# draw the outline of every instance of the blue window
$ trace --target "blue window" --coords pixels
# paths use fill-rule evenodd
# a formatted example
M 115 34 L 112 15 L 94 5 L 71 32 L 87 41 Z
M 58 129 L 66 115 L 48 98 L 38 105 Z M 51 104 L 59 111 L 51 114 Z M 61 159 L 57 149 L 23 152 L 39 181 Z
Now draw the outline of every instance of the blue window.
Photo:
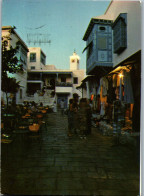
M 122 52 L 127 48 L 127 14 L 125 13 L 121 13 L 114 22 L 112 26 L 113 30 L 113 39 L 114 47 L 113 45 L 114 49 L 114 53 L 120 54 Z
M 98 37 L 97 41 L 98 47 L 98 49 L 105 50 L 103 49 L 107 49 L 107 37 Z

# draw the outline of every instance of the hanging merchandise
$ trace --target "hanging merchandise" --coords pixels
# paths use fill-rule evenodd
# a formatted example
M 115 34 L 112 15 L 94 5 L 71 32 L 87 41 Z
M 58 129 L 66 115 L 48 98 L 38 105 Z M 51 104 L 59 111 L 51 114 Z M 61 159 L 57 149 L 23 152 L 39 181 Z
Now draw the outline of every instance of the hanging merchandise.
M 101 104 L 103 102 L 107 102 L 107 96 L 103 96 L 103 86 L 101 86 L 100 94 L 100 98 Z
M 101 105 L 100 115 L 103 116 L 105 115 L 105 102 L 102 102 Z
M 91 95 L 91 100 L 95 99 L 94 98 L 94 94 Z
M 100 95 L 101 86 L 99 86 L 97 90 L 97 95 Z
M 116 99 L 117 101 L 119 98 L 119 87 L 116 87 L 115 91 Z
M 132 118 L 133 108 L 134 104 L 130 104 L 130 118 Z
M 104 87 L 103 88 L 102 94 L 103 98 L 105 96 L 107 96 L 108 85 L 108 81 L 106 77 L 104 77 L 100 79 L 100 86 Z
M 120 86 L 120 79 L 121 79 L 118 73 L 117 76 L 117 84 L 116 85 L 117 87 Z
M 114 74 L 113 77 L 113 87 L 116 88 L 117 86 L 117 74 Z
M 126 72 L 125 70 L 124 75 L 124 101 L 127 103 L 134 103 L 134 100 L 132 87 L 130 75 L 130 72 Z

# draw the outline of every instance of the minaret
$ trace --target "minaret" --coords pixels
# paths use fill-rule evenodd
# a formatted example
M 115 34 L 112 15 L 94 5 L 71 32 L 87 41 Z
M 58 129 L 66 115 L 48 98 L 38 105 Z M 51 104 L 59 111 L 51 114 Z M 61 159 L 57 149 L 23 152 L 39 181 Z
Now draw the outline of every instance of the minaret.
M 79 70 L 79 63 L 80 57 L 76 54 L 75 49 L 72 56 L 70 56 L 70 70 Z

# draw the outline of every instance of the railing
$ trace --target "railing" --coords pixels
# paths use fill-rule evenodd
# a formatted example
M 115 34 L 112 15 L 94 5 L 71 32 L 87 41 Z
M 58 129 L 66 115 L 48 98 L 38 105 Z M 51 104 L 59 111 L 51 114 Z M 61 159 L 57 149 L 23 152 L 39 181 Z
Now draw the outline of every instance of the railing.
M 40 77 L 28 77 L 27 80 L 32 80 L 33 81 L 38 80 L 36 81 L 41 81 Z
M 27 97 L 34 97 L 34 93 L 36 92 L 30 92 L 32 93 L 27 92 Z
M 72 87 L 74 85 L 72 83 L 68 82 L 59 82 L 57 80 L 55 86 L 60 87 Z

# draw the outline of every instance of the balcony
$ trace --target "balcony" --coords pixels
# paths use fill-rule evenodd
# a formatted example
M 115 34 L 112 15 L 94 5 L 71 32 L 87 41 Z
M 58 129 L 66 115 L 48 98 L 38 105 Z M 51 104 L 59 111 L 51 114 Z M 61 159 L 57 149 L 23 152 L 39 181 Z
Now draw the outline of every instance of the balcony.
M 56 86 L 55 89 L 55 93 L 60 93 L 71 94 L 72 92 L 72 87 L 68 87 Z
M 55 88 L 55 92 L 58 93 L 65 93 L 69 94 L 72 93 L 72 88 L 73 84 L 69 82 L 60 82 L 56 81 Z
M 72 93 L 72 90 L 73 84 L 69 82 L 60 82 L 56 81 L 55 88 L 55 92 L 58 93 L 67 93 L 68 94 Z
M 32 81 L 41 81 L 40 77 L 28 77 L 27 80 Z
M 74 85 L 70 82 L 59 82 L 57 80 L 55 86 L 58 87 L 72 87 Z

